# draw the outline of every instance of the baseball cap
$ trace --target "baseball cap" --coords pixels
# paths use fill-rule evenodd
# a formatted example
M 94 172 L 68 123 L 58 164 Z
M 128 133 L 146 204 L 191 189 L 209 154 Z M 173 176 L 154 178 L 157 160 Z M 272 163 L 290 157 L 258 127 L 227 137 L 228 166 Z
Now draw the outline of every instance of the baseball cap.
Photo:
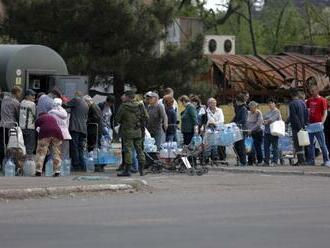
M 27 91 L 26 89 L 25 96 L 35 96 L 36 94 L 36 92 L 34 90 L 30 89 L 28 89 Z

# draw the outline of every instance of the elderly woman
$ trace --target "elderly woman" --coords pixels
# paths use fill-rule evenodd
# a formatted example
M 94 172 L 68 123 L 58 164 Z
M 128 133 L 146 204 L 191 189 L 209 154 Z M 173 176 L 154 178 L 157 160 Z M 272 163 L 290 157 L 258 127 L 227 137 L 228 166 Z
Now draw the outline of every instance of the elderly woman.
M 53 103 L 53 107 L 49 112 L 49 114 L 53 116 L 56 120 L 58 125 L 61 130 L 63 136 L 63 140 L 61 148 L 62 159 L 68 159 L 69 157 L 69 140 L 71 140 L 71 136 L 69 132 L 69 116 L 67 112 L 62 106 L 62 99 L 58 98 L 55 98 Z
M 45 158 L 47 154 L 48 150 L 52 153 L 53 163 L 53 169 L 54 173 L 53 176 L 56 177 L 60 176 L 61 158 L 61 145 L 63 140 L 63 136 L 60 128 L 55 117 L 47 112 L 41 112 L 36 122 L 36 127 L 38 131 L 38 142 L 36 156 L 36 176 L 41 176 L 44 162 Z
M 270 125 L 274 122 L 282 119 L 281 114 L 279 110 L 276 106 L 276 102 L 273 98 L 269 98 L 267 101 L 270 111 L 265 114 L 263 118 L 264 120 L 265 129 L 264 140 L 264 147 L 265 159 L 264 157 L 265 166 L 269 166 L 270 156 L 270 149 L 272 146 L 272 161 L 271 165 L 273 166 L 277 165 L 278 159 L 278 136 L 273 136 L 270 131 Z
M 184 143 L 185 145 L 189 145 L 194 135 L 194 131 L 198 129 L 198 125 L 197 114 L 196 110 L 194 106 L 190 101 L 189 97 L 185 95 L 184 95 L 179 98 L 179 100 L 185 108 L 183 112 L 181 114 L 181 131 L 183 135 Z
M 249 131 L 249 135 L 251 135 L 253 140 L 253 148 L 249 155 L 248 156 L 248 163 L 249 165 L 253 165 L 256 161 L 256 156 L 257 158 L 257 166 L 261 166 L 263 161 L 262 147 L 263 139 L 263 117 L 261 112 L 258 108 L 258 103 L 254 101 L 251 101 L 248 106 L 249 106 L 250 111 L 248 113 L 247 124 L 247 128 Z

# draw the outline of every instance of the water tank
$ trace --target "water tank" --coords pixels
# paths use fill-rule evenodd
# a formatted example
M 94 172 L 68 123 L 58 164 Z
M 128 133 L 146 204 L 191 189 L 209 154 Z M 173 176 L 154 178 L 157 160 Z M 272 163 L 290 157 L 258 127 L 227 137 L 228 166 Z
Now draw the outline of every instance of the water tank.
M 9 91 L 14 86 L 19 86 L 25 90 L 29 88 L 35 89 L 38 91 L 46 91 L 50 86 L 48 80 L 48 76 L 53 75 L 68 75 L 68 72 L 66 64 L 61 56 L 56 52 L 48 47 L 40 45 L 0 45 L 0 86 L 3 91 Z

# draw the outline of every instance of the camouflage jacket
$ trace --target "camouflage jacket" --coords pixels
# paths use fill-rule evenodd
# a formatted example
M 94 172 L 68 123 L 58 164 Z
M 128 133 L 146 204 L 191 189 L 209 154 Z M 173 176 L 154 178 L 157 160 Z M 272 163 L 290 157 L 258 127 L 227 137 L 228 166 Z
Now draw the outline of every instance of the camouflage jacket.
M 129 101 L 124 103 L 119 107 L 118 112 L 116 116 L 116 121 L 121 125 L 120 128 L 120 133 L 123 138 L 142 138 L 144 134 L 144 132 L 145 124 L 148 119 L 148 115 L 146 110 L 143 104 L 135 101 Z

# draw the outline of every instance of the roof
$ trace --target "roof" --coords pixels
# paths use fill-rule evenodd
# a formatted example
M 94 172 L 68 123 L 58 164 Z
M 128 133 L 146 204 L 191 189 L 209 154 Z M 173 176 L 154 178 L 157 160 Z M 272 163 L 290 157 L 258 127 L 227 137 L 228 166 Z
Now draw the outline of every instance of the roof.
M 212 55 L 208 56 L 215 66 L 224 74 L 226 79 L 231 83 L 231 87 L 235 90 L 264 89 L 290 88 L 303 86 L 304 81 L 314 78 L 321 89 L 322 90 L 330 86 L 329 80 L 326 76 L 325 68 L 326 58 L 325 56 L 317 56 L 305 55 L 294 53 L 283 53 L 278 55 L 261 56 L 243 55 Z

